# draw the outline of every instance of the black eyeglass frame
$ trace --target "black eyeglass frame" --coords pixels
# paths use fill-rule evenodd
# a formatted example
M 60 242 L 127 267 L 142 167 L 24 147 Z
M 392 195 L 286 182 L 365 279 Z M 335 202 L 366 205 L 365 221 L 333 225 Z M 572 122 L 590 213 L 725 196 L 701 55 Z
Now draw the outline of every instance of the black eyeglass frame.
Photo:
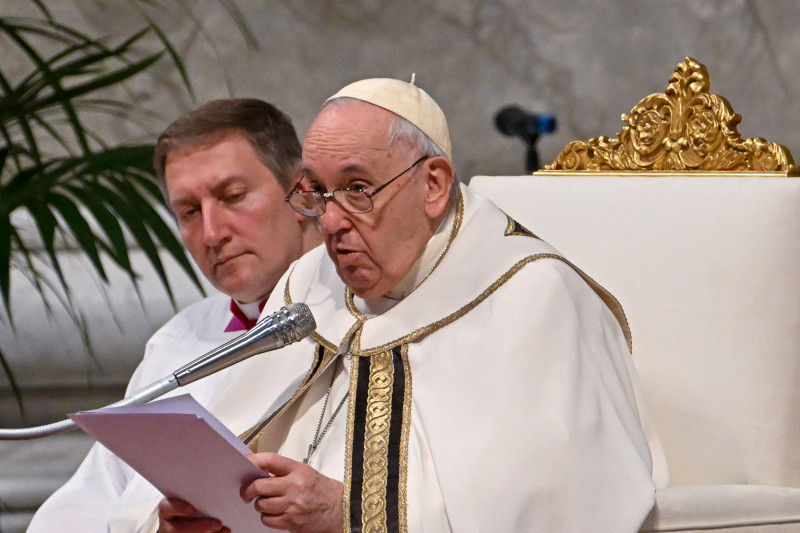
M 322 216 L 326 211 L 327 200 L 335 200 L 345 211 L 356 214 L 363 214 L 371 212 L 374 208 L 374 204 L 372 198 L 393 182 L 408 172 L 418 164 L 423 161 L 432 157 L 424 154 L 403 171 L 371 192 L 367 192 L 356 188 L 350 187 L 334 189 L 333 191 L 324 193 L 316 191 L 301 191 L 297 189 L 304 176 L 300 178 L 292 189 L 284 199 L 297 213 L 307 216 Z M 334 196 L 339 191 L 354 193 L 363 193 L 365 198 L 370 201 L 370 208 L 364 211 L 354 211 L 348 208 Z M 292 196 L 298 194 L 313 194 L 319 196 L 322 200 L 322 211 L 317 213 L 297 207 L 291 201 Z

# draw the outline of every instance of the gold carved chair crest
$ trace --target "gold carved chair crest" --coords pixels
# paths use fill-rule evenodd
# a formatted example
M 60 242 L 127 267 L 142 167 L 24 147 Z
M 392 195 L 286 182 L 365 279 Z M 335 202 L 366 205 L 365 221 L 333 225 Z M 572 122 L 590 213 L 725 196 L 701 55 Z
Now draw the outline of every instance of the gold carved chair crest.
M 621 115 L 624 125 L 617 138 L 603 136 L 592 138 L 588 142 L 574 141 L 565 147 L 552 164 L 546 166 L 544 171 L 586 171 L 729 172 L 754 172 L 796 176 L 800 174 L 800 167 L 796 166 L 788 149 L 781 145 L 759 138 L 742 139 L 737 130 L 741 117 L 724 97 L 709 92 L 710 83 L 706 66 L 687 56 L 684 62 L 677 65 L 664 93 L 651 94 L 634 106 L 630 113 Z

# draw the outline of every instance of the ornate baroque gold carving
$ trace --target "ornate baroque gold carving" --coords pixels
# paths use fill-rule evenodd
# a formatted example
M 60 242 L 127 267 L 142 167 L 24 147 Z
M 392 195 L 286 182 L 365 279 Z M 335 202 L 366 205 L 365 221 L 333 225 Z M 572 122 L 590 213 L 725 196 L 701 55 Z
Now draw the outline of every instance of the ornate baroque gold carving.
M 706 67 L 688 56 L 683 63 L 678 64 L 669 80 L 665 93 L 652 94 L 639 102 L 628 115 L 621 115 L 625 125 L 615 138 L 600 136 L 586 142 L 572 141 L 545 170 L 585 171 L 700 171 L 779 172 L 788 175 L 800 175 L 800 168 L 795 166 L 789 149 L 761 138 L 741 139 L 736 126 L 742 120 L 724 97 L 709 93 L 709 79 Z
M 381 533 L 386 531 L 386 519 L 389 433 L 391 416 L 391 405 L 393 378 L 392 352 L 388 351 L 373 355 L 370 359 L 370 371 L 368 393 L 364 451 L 363 495 L 362 516 L 364 533 Z

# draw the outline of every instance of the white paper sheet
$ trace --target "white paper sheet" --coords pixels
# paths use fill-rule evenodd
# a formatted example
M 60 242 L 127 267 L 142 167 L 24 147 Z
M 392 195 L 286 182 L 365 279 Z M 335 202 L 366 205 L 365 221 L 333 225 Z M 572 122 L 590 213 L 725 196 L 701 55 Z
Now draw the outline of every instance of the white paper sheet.
M 165 496 L 179 498 L 189 502 L 202 513 L 219 519 L 235 533 L 263 533 L 268 530 L 260 521 L 260 514 L 240 498 L 240 489 L 243 485 L 268 474 L 249 461 L 246 456 L 252 453 L 240 440 L 189 395 L 185 394 L 136 406 L 107 408 L 71 414 L 70 418 L 80 427 L 123 460 L 160 490 Z

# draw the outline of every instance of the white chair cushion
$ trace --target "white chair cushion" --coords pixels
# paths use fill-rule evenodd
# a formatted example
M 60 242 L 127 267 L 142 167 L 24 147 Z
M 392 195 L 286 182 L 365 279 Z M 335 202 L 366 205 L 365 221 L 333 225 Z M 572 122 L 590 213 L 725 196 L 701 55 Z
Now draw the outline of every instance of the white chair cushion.
M 796 488 L 749 485 L 669 487 L 657 491 L 656 505 L 641 528 L 642 533 L 674 531 L 731 531 L 737 533 L 754 531 L 765 532 L 800 532 L 800 489 Z

